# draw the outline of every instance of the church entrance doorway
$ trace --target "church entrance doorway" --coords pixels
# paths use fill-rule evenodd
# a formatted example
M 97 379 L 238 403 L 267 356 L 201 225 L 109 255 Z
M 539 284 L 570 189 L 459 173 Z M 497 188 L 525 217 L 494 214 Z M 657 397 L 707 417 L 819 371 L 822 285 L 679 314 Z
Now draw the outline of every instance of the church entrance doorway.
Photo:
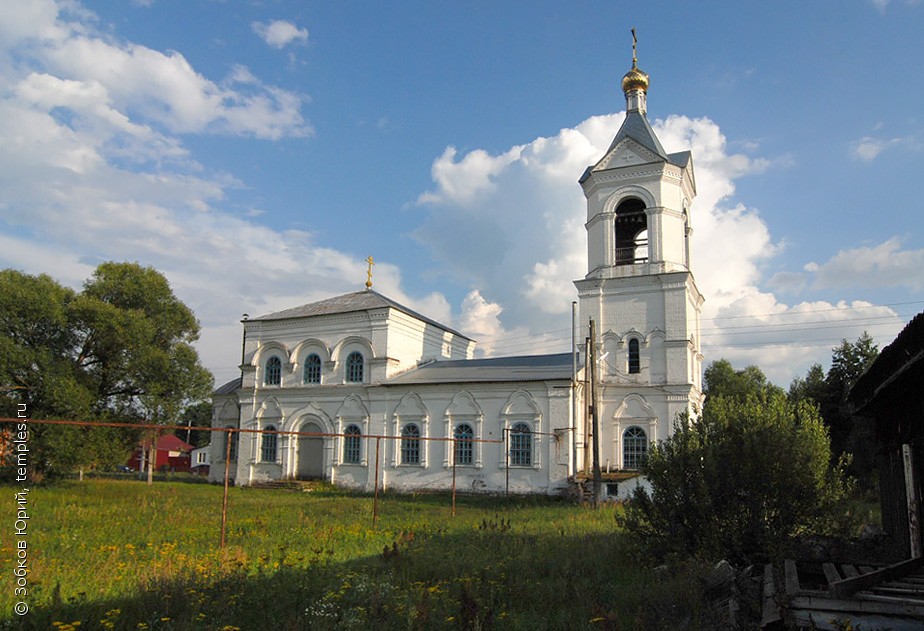
M 324 438 L 320 436 L 299 436 L 298 445 L 298 461 L 297 478 L 303 480 L 320 479 L 324 478 Z M 316 422 L 306 422 L 300 428 L 299 432 L 322 433 L 322 429 Z

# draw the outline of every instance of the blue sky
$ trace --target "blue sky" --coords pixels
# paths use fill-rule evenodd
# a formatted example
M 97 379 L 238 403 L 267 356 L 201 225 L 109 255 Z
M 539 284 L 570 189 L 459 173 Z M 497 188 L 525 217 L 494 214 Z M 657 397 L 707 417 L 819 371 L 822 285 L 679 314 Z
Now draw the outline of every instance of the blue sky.
M 76 288 L 101 260 L 131 260 L 159 268 L 203 323 L 200 355 L 219 383 L 236 375 L 242 313 L 256 315 L 363 288 L 366 256 L 376 257 L 375 289 L 473 336 L 486 354 L 527 354 L 567 350 L 574 279 L 586 273 L 582 196 L 576 179 L 604 152 L 622 120 L 625 104 L 618 82 L 631 64 L 631 27 L 639 33 L 639 66 L 651 75 L 648 115 L 667 150 L 693 149 L 699 197 L 693 208 L 693 270 L 704 296 L 703 344 L 707 362 L 726 356 L 738 367 L 754 362 L 783 386 L 815 361 L 827 363 L 833 346 L 868 329 L 882 346 L 924 305 L 924 254 L 917 183 L 924 154 L 924 74 L 921 70 L 924 5 L 909 1 L 641 3 L 240 2 L 151 0 L 132 2 L 0 1 L 0 266 L 48 274 Z

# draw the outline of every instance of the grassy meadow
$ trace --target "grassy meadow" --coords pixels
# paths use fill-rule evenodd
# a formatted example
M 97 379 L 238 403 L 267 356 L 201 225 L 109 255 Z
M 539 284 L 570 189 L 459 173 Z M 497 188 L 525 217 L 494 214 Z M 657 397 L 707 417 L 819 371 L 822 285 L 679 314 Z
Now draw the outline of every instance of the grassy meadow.
M 693 569 L 656 573 L 630 555 L 615 519 L 618 506 L 595 510 L 548 498 L 459 497 L 456 516 L 452 516 L 449 495 L 381 495 L 377 528 L 372 527 L 372 497 L 318 485 L 309 492 L 294 490 L 230 489 L 226 548 L 219 551 L 222 487 L 162 481 L 150 487 L 134 480 L 67 481 L 32 489 L 28 495 L 30 519 L 28 529 L 29 594 L 24 600 L 14 595 L 15 538 L 13 532 L 15 502 L 8 501 L 7 524 L 1 531 L 0 628 L 177 630 L 324 629 L 614 629 L 696 627 L 703 615 L 701 590 Z M 25 600 L 31 609 L 24 617 L 13 614 L 14 602 Z M 4 485 L 4 495 L 11 499 L 19 489 Z

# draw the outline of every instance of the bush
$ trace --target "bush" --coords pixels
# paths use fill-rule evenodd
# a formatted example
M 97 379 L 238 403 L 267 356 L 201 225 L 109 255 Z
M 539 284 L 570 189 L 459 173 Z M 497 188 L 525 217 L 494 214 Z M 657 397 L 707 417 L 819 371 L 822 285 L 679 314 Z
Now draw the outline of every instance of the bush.
M 653 447 L 644 472 L 653 487 L 651 496 L 639 487 L 627 504 L 624 525 L 649 551 L 661 555 L 673 553 L 743 561 L 775 557 L 792 538 L 804 534 L 840 534 L 848 525 L 846 501 L 851 486 L 844 473 L 846 459 L 834 466 L 830 464 L 830 440 L 816 407 L 806 402 L 789 402 L 782 393 L 767 392 L 740 398 L 718 396 L 709 400 L 700 418 L 678 418 L 672 437 Z

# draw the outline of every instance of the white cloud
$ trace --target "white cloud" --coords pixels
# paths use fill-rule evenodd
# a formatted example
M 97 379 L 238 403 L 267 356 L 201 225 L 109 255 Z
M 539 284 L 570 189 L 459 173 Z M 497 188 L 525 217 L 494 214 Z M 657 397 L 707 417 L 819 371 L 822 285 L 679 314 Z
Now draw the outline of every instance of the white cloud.
M 794 376 L 803 376 L 811 364 L 820 363 L 825 367 L 830 360 L 832 350 L 842 339 L 855 340 L 866 330 L 881 344 L 889 342 L 901 329 L 905 321 L 890 308 L 863 301 L 840 302 L 813 301 L 789 305 L 779 302 L 773 294 L 756 291 L 745 295 L 717 311 L 713 317 L 705 319 L 702 328 L 703 348 L 708 360 L 726 358 L 739 368 L 751 364 L 758 365 L 770 380 L 786 387 Z
M 625 116 L 621 113 L 591 118 L 550 138 L 539 138 L 494 155 L 479 149 L 460 156 L 451 146 L 433 162 L 434 188 L 418 199 L 427 214 L 415 236 L 443 264 L 448 274 L 477 288 L 466 299 L 460 326 L 470 326 L 488 340 L 486 351 L 507 354 L 567 350 L 570 332 L 567 314 L 576 294 L 571 281 L 586 274 L 585 202 L 575 179 L 604 153 Z M 771 161 L 731 152 L 719 127 L 708 119 L 671 116 L 652 125 L 668 152 L 692 149 L 698 195 L 691 210 L 693 267 L 699 287 L 706 297 L 703 313 L 703 343 L 708 362 L 725 356 L 740 366 L 755 362 L 770 378 L 784 384 L 815 362 L 828 362 L 831 348 L 842 338 L 855 339 L 865 328 L 884 341 L 901 329 L 902 320 L 890 309 L 861 302 L 805 302 L 789 306 L 764 289 L 763 266 L 783 250 L 758 212 L 739 203 L 729 204 L 737 179 L 790 163 L 788 158 Z M 894 246 L 885 244 L 868 255 L 855 250 L 845 256 L 907 285 L 921 282 L 919 253 L 898 254 Z M 778 274 L 766 285 L 790 292 L 803 290 L 809 282 L 805 274 Z M 836 260 L 815 271 L 815 284 L 835 278 Z
M 283 20 L 272 20 L 274 21 L 264 23 L 255 21 L 251 25 L 254 32 L 269 45 L 277 49 L 281 49 L 294 42 L 303 44 L 307 42 L 309 34 L 307 29 L 303 28 L 299 28 L 291 22 Z
M 77 99 L 58 106 L 100 104 L 135 124 L 152 124 L 162 126 L 171 133 L 222 133 L 273 139 L 289 136 L 307 136 L 312 130 L 300 113 L 304 97 L 261 82 L 236 67 L 225 80 L 215 82 L 196 72 L 181 53 L 174 51 L 163 52 L 102 34 L 95 28 L 95 17 L 77 4 L 37 0 L 33 2 L 6 2 L 3 9 L 5 18 L 0 26 L 0 51 L 16 57 L 16 63 L 0 64 L 8 84 L 12 78 L 17 83 L 24 79 L 23 68 L 34 73 L 33 88 L 44 88 L 44 96 L 56 99 Z
M 905 287 L 915 291 L 924 290 L 924 249 L 912 250 L 902 250 L 901 239 L 894 237 L 876 246 L 864 246 L 843 250 L 823 264 L 812 262 L 806 265 L 806 271 L 814 273 L 813 287 L 819 289 L 851 287 Z
M 503 297 L 508 322 L 525 321 L 535 330 L 557 327 L 554 317 L 568 312 L 575 294 L 572 281 L 586 274 L 585 203 L 576 180 L 580 173 L 604 153 L 625 116 L 621 113 L 593 117 L 570 129 L 563 129 L 555 136 L 516 146 L 495 156 L 478 149 L 461 156 L 451 146 L 435 161 L 432 170 L 436 189 L 421 196 L 418 201 L 430 211 L 424 223 L 414 234 L 454 275 L 481 288 L 483 296 Z M 668 152 L 692 148 L 699 194 L 691 213 L 694 232 L 694 261 L 697 277 L 716 308 L 753 289 L 760 276 L 759 265 L 778 251 L 758 213 L 738 204 L 727 209 L 719 204 L 734 192 L 733 179 L 767 169 L 769 161 L 752 159 L 742 154 L 729 154 L 724 136 L 713 121 L 674 116 L 653 125 Z M 708 246 L 717 243 L 734 243 L 736 247 L 727 249 Z
M 211 172 L 191 158 L 179 133 L 226 133 L 270 139 L 311 133 L 301 114 L 303 97 L 264 83 L 244 66 L 234 67 L 221 82 L 202 76 L 180 52 L 163 52 L 97 34 L 94 19 L 74 3 L 60 15 L 54 2 L 4 3 L 16 20 L 0 21 L 0 77 L 9 88 L 0 95 L 0 265 L 47 272 L 77 286 L 100 260 L 135 260 L 162 270 L 205 325 L 200 350 L 207 365 L 222 379 L 235 377 L 240 315 L 266 313 L 363 287 L 365 263 L 318 241 L 311 232 L 277 230 L 221 210 L 229 193 L 243 184 L 227 174 Z M 472 287 L 461 305 L 451 305 L 438 291 L 418 299 L 404 293 L 399 267 L 377 263 L 374 288 L 477 339 L 483 353 L 525 354 L 567 349 L 574 279 L 586 273 L 585 208 L 577 177 L 605 151 L 624 117 L 622 113 L 591 117 L 573 128 L 492 154 L 479 148 L 461 155 L 451 146 L 432 162 L 433 189 L 419 195 L 418 208 L 423 216 L 414 238 L 428 247 L 441 272 Z M 694 271 L 707 300 L 704 317 L 714 330 L 704 330 L 704 342 L 715 354 L 763 366 L 774 379 L 801 362 L 828 356 L 831 348 L 809 348 L 818 335 L 782 327 L 761 329 L 768 340 L 783 345 L 771 350 L 740 343 L 735 323 L 757 325 L 788 317 L 809 327 L 814 311 L 830 309 L 835 325 L 871 312 L 896 327 L 894 314 L 860 303 L 786 305 L 760 289 L 762 265 L 781 250 L 757 210 L 729 202 L 736 179 L 771 167 L 770 162 L 730 151 L 718 125 L 709 120 L 672 116 L 654 125 L 667 150 L 693 149 L 699 195 L 692 209 Z M 883 278 L 920 288 L 921 251 L 904 251 L 894 242 L 857 249 L 806 270 L 816 286 L 836 286 L 851 273 L 881 283 Z M 864 263 L 864 270 L 850 270 L 851 258 Z M 15 56 L 16 64 L 3 63 L 4 56 Z
M 879 139 L 867 136 L 856 142 L 853 146 L 851 151 L 854 157 L 866 162 L 870 162 L 876 158 L 884 151 L 889 148 L 905 143 L 909 139 L 899 138 L 894 138 L 887 140 Z

